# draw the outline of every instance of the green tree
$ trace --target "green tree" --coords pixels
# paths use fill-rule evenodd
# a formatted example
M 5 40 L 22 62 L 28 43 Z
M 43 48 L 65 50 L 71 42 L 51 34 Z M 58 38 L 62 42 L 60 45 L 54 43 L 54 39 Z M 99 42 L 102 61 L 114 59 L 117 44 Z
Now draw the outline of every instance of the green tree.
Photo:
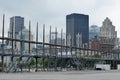
M 30 66 L 34 66 L 35 64 L 35 59 L 33 57 L 30 63 Z

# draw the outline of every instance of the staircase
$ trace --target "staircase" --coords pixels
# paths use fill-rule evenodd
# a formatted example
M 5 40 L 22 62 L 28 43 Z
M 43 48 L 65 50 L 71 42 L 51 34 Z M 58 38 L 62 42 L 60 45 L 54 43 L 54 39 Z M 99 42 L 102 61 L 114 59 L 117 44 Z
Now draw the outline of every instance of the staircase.
M 31 57 L 27 57 L 22 60 L 23 61 L 17 60 L 19 61 L 15 60 L 13 61 L 15 62 L 12 62 L 9 64 L 7 69 L 6 70 L 7 73 L 12 72 L 18 72 L 19 70 L 19 65 L 29 65 L 31 61 Z
M 21 65 L 29 65 L 31 61 L 32 58 L 31 57 L 27 57 L 25 58 L 21 61 L 20 62 Z
M 72 58 L 72 64 L 76 65 L 78 71 L 79 70 L 83 69 L 83 63 L 81 63 L 80 59 L 81 58 L 76 57 Z
M 12 64 L 12 61 L 9 65 L 9 66 L 6 71 L 7 73 L 10 72 L 17 72 L 18 64 L 18 62 L 13 62 Z

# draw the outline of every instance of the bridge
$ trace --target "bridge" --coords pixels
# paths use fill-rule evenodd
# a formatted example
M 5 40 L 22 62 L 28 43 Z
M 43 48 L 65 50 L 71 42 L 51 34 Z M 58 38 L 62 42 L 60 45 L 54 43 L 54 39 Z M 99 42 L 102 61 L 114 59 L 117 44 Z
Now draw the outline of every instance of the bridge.
M 2 48 L 0 52 L 1 60 L 3 63 L 2 68 L 3 72 L 17 72 L 30 71 L 34 68 L 36 72 L 39 71 L 53 71 L 74 70 L 82 70 L 86 69 L 90 70 L 95 69 L 94 66 L 96 64 L 109 64 L 111 65 L 111 69 L 117 69 L 117 66 L 120 62 L 120 53 L 118 52 L 114 53 L 116 52 L 111 51 L 111 52 L 95 50 L 80 48 L 75 47 L 52 44 L 40 42 L 32 41 L 23 40 L 7 38 L 2 38 L 0 37 L 1 41 L 2 39 L 6 40 L 22 42 L 30 44 L 42 44 L 50 46 L 48 48 L 47 46 L 47 52 L 45 47 L 44 47 L 40 49 L 31 50 L 27 51 L 20 51 L 13 49 L 13 47 L 9 49 L 6 49 L 5 46 L 2 46 Z M 51 50 L 55 50 L 55 52 L 53 51 Z M 53 46 L 55 47 L 52 47 Z M 64 49 L 66 50 L 63 50 Z

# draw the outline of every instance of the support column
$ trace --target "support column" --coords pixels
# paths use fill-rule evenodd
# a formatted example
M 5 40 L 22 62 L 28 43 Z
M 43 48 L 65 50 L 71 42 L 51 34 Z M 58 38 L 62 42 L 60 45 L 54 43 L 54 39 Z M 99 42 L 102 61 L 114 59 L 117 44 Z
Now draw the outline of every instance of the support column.
M 44 44 L 45 42 L 45 23 L 43 26 L 43 48 L 42 59 L 43 67 L 43 71 L 45 71 L 45 61 L 44 63 L 45 57 L 45 48 L 44 50 L 45 46 Z
M 36 68 L 35 72 L 39 71 L 38 70 L 38 59 L 39 58 L 35 57 L 36 61 Z
M 5 15 L 3 13 L 3 22 L 2 35 L 2 57 L 1 55 L 2 63 L 2 72 L 4 72 L 4 21 Z
M 23 68 L 22 61 L 22 54 L 20 58 L 21 64 L 20 62 L 21 73 L 23 71 L 22 66 Z
M 28 48 L 29 52 L 29 56 L 30 54 L 30 49 L 31 45 L 30 47 L 31 35 L 31 22 L 29 20 L 29 50 Z M 29 70 L 30 73 L 30 63 L 28 66 Z
M 57 59 L 58 61 L 57 57 L 58 59 L 57 54 L 57 45 L 56 47 L 57 43 L 57 27 L 55 30 L 55 71 L 57 71 Z
M 63 68 L 63 40 L 62 42 L 63 34 L 63 29 L 61 29 L 61 72 Z
M 49 44 L 49 49 L 48 62 L 48 69 L 50 72 L 51 64 L 51 25 L 50 27 L 50 31 L 49 35 L 50 33 L 49 37 L 49 41 L 50 45 Z

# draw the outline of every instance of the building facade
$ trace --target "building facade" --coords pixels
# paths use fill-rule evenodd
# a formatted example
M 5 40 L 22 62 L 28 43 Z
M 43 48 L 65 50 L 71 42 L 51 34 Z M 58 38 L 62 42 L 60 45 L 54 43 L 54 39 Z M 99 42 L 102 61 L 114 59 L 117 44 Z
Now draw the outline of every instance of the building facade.
M 29 39 L 29 30 L 24 28 L 21 33 L 21 30 L 17 36 L 17 39 L 26 40 L 28 41 Z M 17 45 L 17 50 L 20 51 L 28 51 L 29 49 L 29 43 L 21 42 L 17 42 L 16 47 Z M 30 31 L 30 41 L 33 41 L 33 36 Z M 34 47 L 35 48 L 34 44 L 30 44 L 30 49 L 31 51 Z
M 97 25 L 91 25 L 89 29 L 89 40 L 90 40 L 96 37 L 97 38 L 98 38 L 100 29 Z
M 96 50 L 100 50 L 100 41 L 97 39 L 94 38 L 89 41 L 89 46 L 88 44 L 89 48 L 89 49 Z
M 65 45 L 65 34 L 63 32 L 62 37 L 61 39 L 61 34 L 57 32 L 51 32 L 51 41 L 49 38 L 49 43 L 54 44 L 61 45 Z M 50 39 L 50 34 L 49 37 Z
M 89 16 L 87 15 L 74 13 L 73 14 L 67 15 L 66 18 L 66 35 L 70 35 L 71 37 L 72 46 L 76 46 L 76 35 L 78 34 L 82 34 L 82 43 L 85 44 L 83 43 L 88 43 L 89 39 Z
M 107 17 L 103 22 L 102 28 L 101 26 L 100 29 L 99 35 L 100 45 L 100 49 L 103 50 L 110 50 L 114 49 L 116 43 L 117 37 L 117 31 L 115 31 L 115 27 L 112 23 L 110 19 Z
M 24 29 L 24 17 L 18 16 L 14 16 L 10 18 L 10 22 L 8 34 L 8 38 L 12 38 L 12 30 L 13 32 L 13 38 L 16 39 L 17 37 L 17 36 L 22 29 Z M 10 46 L 13 44 L 9 41 L 7 44 Z M 15 48 L 16 48 L 16 42 L 13 43 Z
M 117 31 L 115 31 L 115 27 L 112 23 L 108 17 L 103 21 L 103 23 L 102 27 L 100 27 L 99 37 L 112 38 L 117 38 Z

